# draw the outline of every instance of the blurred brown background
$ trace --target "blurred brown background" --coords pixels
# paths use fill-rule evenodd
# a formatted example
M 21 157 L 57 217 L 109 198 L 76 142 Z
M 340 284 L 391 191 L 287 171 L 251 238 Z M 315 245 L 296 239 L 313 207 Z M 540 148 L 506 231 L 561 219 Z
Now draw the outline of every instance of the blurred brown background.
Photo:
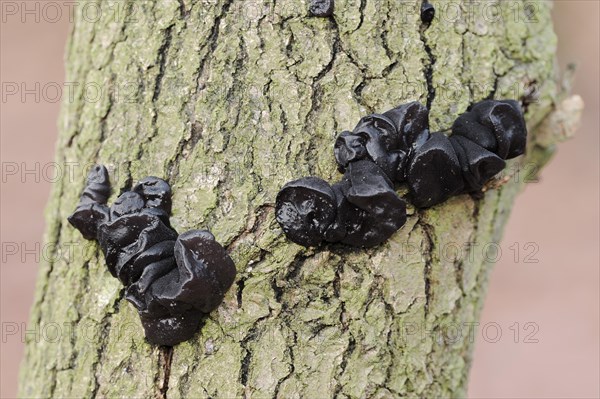
M 518 199 L 501 244 L 502 256 L 495 267 L 480 325 L 475 334 L 477 342 L 468 396 L 475 398 L 555 397 L 600 398 L 599 295 L 599 91 L 599 39 L 600 9 L 598 1 L 555 1 L 554 15 L 559 42 L 559 59 L 562 66 L 571 61 L 579 64 L 574 92 L 584 97 L 586 105 L 582 126 L 574 139 L 561 145 L 557 155 L 542 174 L 540 182 L 531 184 Z M 3 8 L 0 45 L 2 94 L 0 122 L 2 173 L 1 208 L 1 230 L 2 254 L 0 298 L 2 330 L 0 395 L 4 398 L 16 397 L 18 367 L 24 350 L 20 334 L 11 335 L 12 328 L 25 329 L 32 300 L 37 269 L 36 245 L 40 246 L 44 225 L 43 211 L 50 189 L 53 170 L 46 166 L 53 161 L 57 119 L 60 103 L 56 97 L 56 87 L 64 82 L 63 52 L 69 26 L 68 14 L 56 19 L 52 10 L 38 22 L 31 15 L 23 22 L 19 16 L 8 16 Z M 20 94 L 25 88 L 41 95 L 8 95 L 17 84 Z M 24 166 L 31 170 L 39 169 L 21 178 Z M 521 250 L 515 258 L 517 245 Z

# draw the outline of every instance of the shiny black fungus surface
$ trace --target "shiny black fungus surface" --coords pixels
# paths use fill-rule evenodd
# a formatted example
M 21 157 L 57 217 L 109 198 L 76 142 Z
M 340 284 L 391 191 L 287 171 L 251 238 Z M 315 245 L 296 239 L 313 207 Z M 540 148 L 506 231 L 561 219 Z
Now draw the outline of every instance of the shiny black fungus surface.
M 309 11 L 312 16 L 321 17 L 328 17 L 333 14 L 334 6 L 334 0 L 311 0 L 309 8 Z
M 430 137 L 424 144 L 417 148 L 409 164 L 407 171 L 407 183 L 409 187 L 413 204 L 418 207 L 429 207 L 447 200 L 451 196 L 460 193 L 464 187 L 459 161 L 453 148 L 447 136 L 440 132 L 432 133 Z
M 344 177 L 345 184 L 340 185 L 347 204 L 342 208 L 344 211 L 342 217 L 345 222 L 345 235 L 340 241 L 345 244 L 360 247 L 373 247 L 384 242 L 406 222 L 406 203 L 398 196 L 394 190 L 393 184 L 381 168 L 371 162 L 365 160 L 351 164 Z
M 436 205 L 459 193 L 480 191 L 486 182 L 506 166 L 505 160 L 521 155 L 525 152 L 527 133 L 524 117 L 519 104 L 512 100 L 485 100 L 475 104 L 454 121 L 450 138 L 441 132 L 429 132 L 429 116 L 427 108 L 418 102 L 406 103 L 381 114 L 373 114 L 363 117 L 352 131 L 343 131 L 334 142 L 334 155 L 340 172 L 344 174 L 342 180 L 332 185 L 317 177 L 307 177 L 287 183 L 276 198 L 276 218 L 289 239 L 303 246 L 314 246 L 324 242 L 340 242 L 351 246 L 366 247 L 378 245 L 386 240 L 406 222 L 405 202 L 394 192 L 394 183 L 406 183 L 411 201 L 416 207 L 425 208 Z M 426 1 L 423 5 L 424 16 L 433 18 L 434 9 Z
M 425 1 L 425 2 L 422 3 L 421 10 L 421 18 L 422 22 L 426 24 L 430 24 L 434 18 L 435 14 L 435 9 L 433 5 Z
M 277 220 L 290 240 L 300 245 L 307 246 L 314 246 L 320 244 L 323 240 L 325 232 L 336 216 L 336 206 L 335 195 L 329 183 L 317 177 L 306 177 L 288 183 L 282 188 L 277 197 L 275 210 Z
M 235 278 L 236 272 L 235 265 L 223 247 L 217 242 L 212 234 L 205 230 L 191 230 L 180 235 L 170 226 L 169 219 L 171 208 L 171 190 L 167 181 L 154 177 L 148 177 L 142 180 L 130 191 L 124 192 L 109 208 L 107 201 L 111 191 L 107 169 L 98 164 L 89 173 L 86 186 L 75 211 L 67 220 L 88 240 L 97 239 L 104 254 L 109 271 L 127 287 L 125 297 L 138 309 L 147 340 L 154 344 L 172 346 L 191 338 L 197 330 L 203 317 L 218 307 Z
M 393 184 L 381 168 L 369 160 L 361 160 L 350 164 L 341 182 L 331 186 L 323 180 L 315 177 L 307 177 L 286 184 L 279 194 L 276 201 L 276 218 L 289 239 L 298 244 L 305 246 L 315 246 L 324 242 L 338 242 L 359 247 L 372 247 L 385 241 L 406 222 L 406 211 L 405 202 L 393 191 Z

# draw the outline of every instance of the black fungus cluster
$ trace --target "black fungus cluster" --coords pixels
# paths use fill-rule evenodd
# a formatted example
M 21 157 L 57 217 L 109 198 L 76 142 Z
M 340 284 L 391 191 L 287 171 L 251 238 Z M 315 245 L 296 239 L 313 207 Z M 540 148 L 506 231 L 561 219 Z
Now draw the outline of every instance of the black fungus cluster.
M 306 177 L 287 183 L 279 193 L 276 200 L 276 218 L 289 239 L 303 246 L 314 246 L 324 242 L 335 242 L 362 247 L 372 247 L 386 240 L 406 222 L 405 202 L 394 191 L 395 182 L 408 185 L 410 198 L 415 207 L 424 208 L 438 204 L 457 194 L 479 191 L 487 181 L 505 167 L 505 160 L 524 154 L 527 132 L 522 112 L 517 101 L 484 100 L 474 105 L 454 122 L 450 138 L 441 132 L 429 133 L 428 108 L 417 102 L 405 104 L 381 114 L 374 114 L 363 117 L 352 132 L 344 131 L 336 139 L 334 153 L 339 169 L 344 175 L 341 181 L 332 185 L 317 177 Z
M 130 190 L 120 195 L 110 208 L 106 203 L 111 191 L 107 169 L 97 164 L 89 173 L 86 186 L 75 211 L 67 220 L 89 240 L 97 239 L 104 254 L 110 273 L 126 286 L 125 296 L 138 310 L 148 341 L 155 344 L 171 346 L 191 338 L 198 328 L 202 317 L 217 308 L 234 280 L 236 272 L 235 265 L 227 253 L 210 232 L 205 230 L 191 230 L 180 235 L 171 227 L 169 219 L 171 210 L 171 189 L 167 181 L 154 177 L 148 177 L 142 180 Z

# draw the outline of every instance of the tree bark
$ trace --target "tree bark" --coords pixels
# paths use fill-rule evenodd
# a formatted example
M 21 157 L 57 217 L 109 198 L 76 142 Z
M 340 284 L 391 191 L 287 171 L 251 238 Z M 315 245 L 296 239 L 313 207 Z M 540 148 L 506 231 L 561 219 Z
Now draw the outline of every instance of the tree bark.
M 309 18 L 307 1 L 160 0 L 97 2 L 103 16 L 93 23 L 78 11 L 67 49 L 67 82 L 76 82 L 74 97 L 63 106 L 56 160 L 74 173 L 55 184 L 47 210 L 47 242 L 55 244 L 41 267 L 30 329 L 38 328 L 39 334 L 29 334 L 19 390 L 23 397 L 155 397 L 184 398 L 217 397 L 443 397 L 464 396 L 478 318 L 495 249 L 515 197 L 524 184 L 547 161 L 558 138 L 555 124 L 539 123 L 560 108 L 562 87 L 557 83 L 554 59 L 556 42 L 548 2 L 495 2 L 485 10 L 466 1 L 432 1 L 438 14 L 429 28 L 419 20 L 420 0 L 336 0 L 334 18 Z M 527 155 L 509 163 L 505 179 L 497 179 L 479 200 L 464 194 L 424 212 L 410 208 L 408 223 L 385 244 L 365 251 L 334 244 L 309 250 L 287 241 L 273 216 L 274 198 L 288 180 L 309 175 L 339 180 L 332 151 L 335 134 L 353 127 L 362 115 L 383 111 L 414 99 L 430 105 L 432 130 L 447 130 L 469 104 L 485 98 L 516 98 L 526 105 L 529 139 Z M 85 241 L 65 220 L 75 208 L 89 165 L 98 162 L 108 166 L 114 187 L 112 199 L 147 174 L 165 178 L 173 185 L 173 225 L 180 233 L 193 228 L 209 228 L 230 252 L 239 273 L 219 310 L 212 313 L 194 339 L 170 349 L 147 345 L 136 310 L 123 299 L 122 285 L 110 276 L 98 247 Z M 58 338 L 48 333 L 50 325 L 61 328 Z

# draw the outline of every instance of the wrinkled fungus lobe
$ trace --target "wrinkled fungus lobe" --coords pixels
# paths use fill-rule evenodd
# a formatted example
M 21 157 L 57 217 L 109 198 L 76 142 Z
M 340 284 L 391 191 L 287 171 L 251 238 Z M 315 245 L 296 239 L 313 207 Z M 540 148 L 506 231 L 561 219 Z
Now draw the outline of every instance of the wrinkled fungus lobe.
M 168 183 L 156 177 L 148 177 L 142 180 L 130 190 L 120 195 L 110 207 L 106 204 L 111 190 L 107 170 L 103 165 L 96 165 L 89 173 L 86 186 L 75 211 L 67 220 L 88 240 L 96 239 L 104 253 L 109 272 L 126 286 L 125 296 L 138 310 L 148 341 L 155 344 L 171 346 L 191 338 L 198 328 L 202 318 L 218 307 L 235 278 L 236 270 L 233 261 L 211 233 L 205 230 L 192 230 L 179 235 L 171 226 L 169 220 L 171 208 L 171 190 Z
M 514 100 L 485 100 L 475 104 L 457 118 L 452 127 L 453 134 L 449 137 L 440 132 L 429 133 L 428 108 L 417 102 L 404 104 L 382 114 L 374 114 L 363 117 L 352 131 L 344 131 L 337 138 L 334 145 L 334 154 L 340 172 L 345 174 L 341 181 L 332 185 L 317 177 L 306 177 L 286 184 L 276 198 L 276 218 L 289 239 L 303 246 L 314 246 L 326 241 L 368 248 L 382 243 L 406 222 L 405 203 L 394 191 L 394 183 L 406 183 L 409 189 L 409 197 L 415 207 L 426 208 L 443 202 L 453 195 L 480 191 L 486 182 L 505 167 L 505 160 L 525 153 L 527 131 L 520 105 Z

